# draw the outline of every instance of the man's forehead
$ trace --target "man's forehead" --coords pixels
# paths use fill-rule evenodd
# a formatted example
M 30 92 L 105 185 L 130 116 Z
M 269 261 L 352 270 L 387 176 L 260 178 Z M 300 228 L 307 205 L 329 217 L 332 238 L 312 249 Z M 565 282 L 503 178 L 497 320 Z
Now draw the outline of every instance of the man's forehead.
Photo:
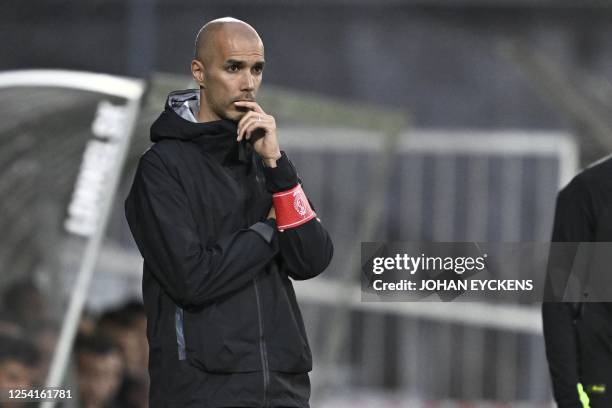
M 239 30 L 234 30 L 229 29 L 225 30 L 221 30 L 215 34 L 215 52 L 220 59 L 224 60 L 241 57 L 244 58 L 254 58 L 263 59 L 264 55 L 264 48 L 260 38 L 256 34 Z
M 264 53 L 264 49 L 263 44 L 256 31 L 246 24 L 236 23 L 226 23 L 215 28 L 210 49 L 215 59 L 225 60 L 239 57 L 244 58 L 252 58 L 263 59 Z

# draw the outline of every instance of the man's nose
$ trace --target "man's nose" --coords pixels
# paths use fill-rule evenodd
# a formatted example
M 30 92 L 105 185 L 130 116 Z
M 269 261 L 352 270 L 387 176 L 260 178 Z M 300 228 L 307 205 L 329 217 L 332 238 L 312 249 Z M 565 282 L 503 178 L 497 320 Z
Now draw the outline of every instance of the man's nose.
M 243 80 L 242 91 L 247 91 L 252 92 L 255 88 L 255 79 L 253 75 L 249 72 L 247 72 L 244 79 Z

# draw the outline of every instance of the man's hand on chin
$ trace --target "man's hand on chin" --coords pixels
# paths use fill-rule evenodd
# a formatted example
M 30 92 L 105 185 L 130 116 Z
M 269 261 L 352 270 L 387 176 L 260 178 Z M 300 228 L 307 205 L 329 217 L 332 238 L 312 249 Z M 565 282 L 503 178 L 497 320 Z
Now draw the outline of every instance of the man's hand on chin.
M 261 107 L 255 102 L 247 101 L 237 101 L 233 103 L 240 108 L 245 108 L 249 110 L 238 122 L 237 137 L 237 141 L 246 140 L 251 140 L 254 150 L 262 159 L 265 165 L 272 168 L 276 167 L 276 162 L 281 156 L 277 135 L 275 118 L 265 113 Z

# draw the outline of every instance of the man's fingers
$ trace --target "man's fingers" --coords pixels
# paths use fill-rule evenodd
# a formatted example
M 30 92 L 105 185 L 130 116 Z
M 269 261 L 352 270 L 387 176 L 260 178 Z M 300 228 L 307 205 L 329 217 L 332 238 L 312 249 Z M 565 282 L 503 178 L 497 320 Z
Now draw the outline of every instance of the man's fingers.
M 250 111 L 244 115 L 240 120 L 237 126 L 237 136 L 238 134 L 237 141 L 239 142 L 242 138 L 244 126 L 249 120 L 253 115 L 257 115 L 258 114 L 252 111 Z
M 248 117 L 242 122 L 241 122 L 238 134 L 239 135 L 239 139 L 248 138 L 248 130 L 252 122 L 257 120 L 258 119 L 252 117 Z
M 250 139 L 252 133 L 255 129 L 260 128 L 264 129 L 268 132 L 274 124 L 273 118 L 267 115 L 262 115 L 255 113 L 249 116 L 245 121 L 245 122 L 240 124 L 239 139 L 245 138 Z
M 270 121 L 262 119 L 260 122 L 257 118 L 251 118 L 248 122 L 244 127 L 244 131 L 243 132 L 247 140 L 250 139 L 254 131 L 259 128 L 266 130 L 264 131 L 269 131 L 270 125 Z
M 250 101 L 237 101 L 233 103 L 237 106 L 239 106 L 244 107 L 253 111 L 261 114 L 265 114 L 265 113 L 258 103 Z

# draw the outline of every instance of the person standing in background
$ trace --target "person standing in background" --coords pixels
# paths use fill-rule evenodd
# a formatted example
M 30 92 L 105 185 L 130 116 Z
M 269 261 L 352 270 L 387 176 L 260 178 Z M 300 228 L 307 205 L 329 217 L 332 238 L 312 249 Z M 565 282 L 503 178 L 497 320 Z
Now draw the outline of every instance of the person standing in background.
M 612 408 L 612 303 L 596 302 L 571 303 L 567 302 L 544 302 L 542 306 L 543 326 L 547 357 L 551 376 L 555 400 L 560 408 Z M 554 223 L 552 242 L 586 243 L 593 242 L 612 242 L 612 157 L 608 157 L 586 169 L 575 177 L 558 195 Z M 550 260 L 562 266 L 557 271 L 567 276 L 549 276 L 549 281 L 557 279 L 565 281 L 573 263 L 573 255 Z M 605 288 L 611 293 L 612 288 Z

